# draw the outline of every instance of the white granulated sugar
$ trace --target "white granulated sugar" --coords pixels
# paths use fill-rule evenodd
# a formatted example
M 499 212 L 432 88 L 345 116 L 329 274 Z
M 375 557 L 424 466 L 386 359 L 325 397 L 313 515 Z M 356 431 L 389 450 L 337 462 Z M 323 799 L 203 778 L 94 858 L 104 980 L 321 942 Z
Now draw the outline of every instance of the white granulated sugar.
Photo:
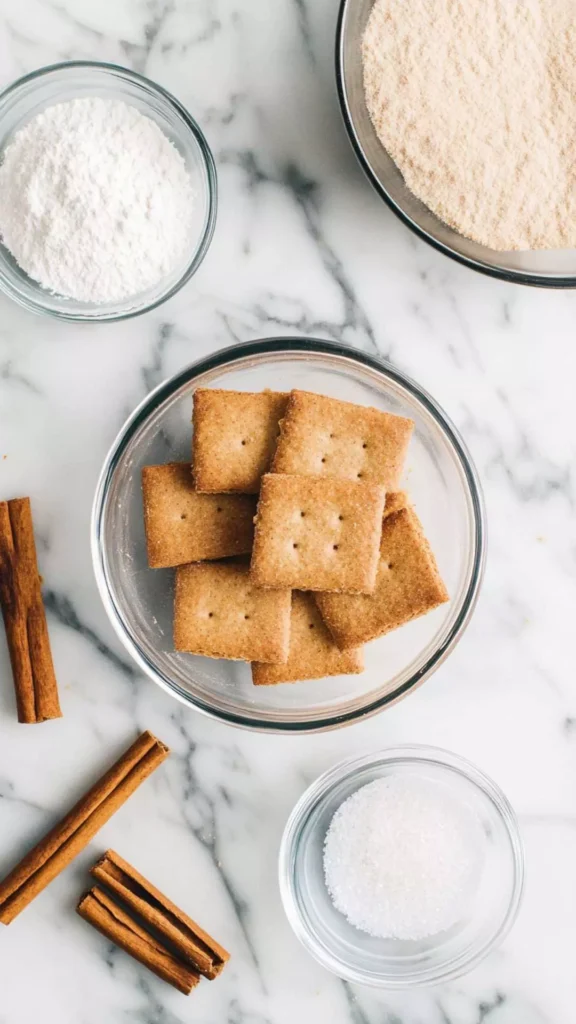
M 363 37 L 364 88 L 368 110 L 380 141 L 399 168 L 410 190 L 445 222 L 469 238 L 499 251 L 576 247 L 576 4 L 571 0 L 376 0 Z
M 89 97 L 56 104 L 28 122 L 15 136 L 5 152 L 0 171 L 0 236 L 22 269 L 47 290 L 83 302 L 104 303 L 122 301 L 157 284 L 180 265 L 192 244 L 194 197 L 191 179 L 181 155 L 159 127 L 135 108 L 118 100 Z
M 341 805 L 334 815 L 325 840 L 324 867 L 326 884 L 334 905 L 355 927 L 376 937 L 415 940 L 439 933 L 455 924 L 465 911 L 480 876 L 483 859 L 484 836 L 478 819 L 465 803 L 458 801 L 444 785 L 407 775 L 379 779 L 360 788 Z

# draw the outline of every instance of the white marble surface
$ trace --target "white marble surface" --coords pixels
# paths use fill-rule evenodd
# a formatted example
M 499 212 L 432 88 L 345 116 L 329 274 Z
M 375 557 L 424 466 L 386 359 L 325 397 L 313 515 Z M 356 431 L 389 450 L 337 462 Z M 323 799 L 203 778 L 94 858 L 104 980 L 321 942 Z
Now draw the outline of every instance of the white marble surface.
M 176 299 L 150 315 L 123 325 L 80 327 L 39 320 L 0 298 L 0 497 L 32 494 L 65 718 L 37 728 L 17 725 L 4 639 L 0 641 L 0 873 L 4 871 L 142 728 L 150 728 L 173 747 L 173 756 L 66 872 L 0 937 L 0 1024 L 225 1024 L 505 1024 L 574 1024 L 576 1000 L 576 691 L 573 650 L 576 565 L 574 467 L 576 348 L 574 340 L 575 294 L 530 291 L 490 281 L 457 266 L 414 239 L 373 195 L 349 148 L 337 109 L 332 60 L 336 0 L 0 0 L 0 74 L 5 82 L 40 65 L 73 57 L 121 62 L 153 77 L 174 92 L 200 121 L 214 150 L 220 179 L 220 215 L 213 247 L 196 278 Z M 87 536 L 91 498 L 104 453 L 127 414 L 156 383 L 187 363 L 233 341 L 294 332 L 342 340 L 389 357 L 431 391 L 460 426 L 474 454 L 486 492 L 490 531 L 489 565 L 481 599 L 469 631 L 447 664 L 417 694 L 369 723 L 317 737 L 283 738 L 238 732 L 183 709 L 132 668 L 108 626 L 92 577 Z M 276 884 L 276 858 L 283 822 L 308 780 L 344 756 L 400 741 L 442 744 L 473 759 L 503 786 L 520 815 L 527 853 L 527 893 L 517 925 L 503 946 L 470 976 L 437 990 L 399 995 L 352 989 L 322 971 L 299 946 L 282 915 Z M 89 863 L 106 845 L 113 845 L 195 914 L 233 950 L 233 961 L 220 981 L 202 987 L 188 1000 L 164 986 L 91 931 L 73 912 Z

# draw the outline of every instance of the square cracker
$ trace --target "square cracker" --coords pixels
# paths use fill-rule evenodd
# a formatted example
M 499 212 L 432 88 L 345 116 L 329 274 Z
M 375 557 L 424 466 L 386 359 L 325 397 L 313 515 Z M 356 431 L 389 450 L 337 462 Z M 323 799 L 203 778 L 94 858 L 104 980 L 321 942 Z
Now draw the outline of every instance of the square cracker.
M 377 483 L 389 490 L 397 488 L 401 476 L 406 453 L 414 425 L 412 420 L 378 410 L 312 393 L 295 390 L 290 394 L 272 467 L 274 473 L 318 475 Z
M 209 657 L 237 660 L 272 662 L 286 662 L 289 649 L 291 594 L 288 589 L 273 591 L 258 590 L 250 579 L 248 566 L 240 563 L 197 563 L 179 567 L 176 574 L 174 629 L 175 649 Z
M 214 495 L 198 494 L 194 489 L 190 463 L 169 463 L 163 465 L 147 466 L 142 469 L 142 481 L 145 527 L 149 567 L 163 568 L 200 560 L 221 558 L 251 552 L 253 538 L 253 520 L 256 508 L 256 498 L 243 495 Z
M 194 395 L 193 416 L 193 463 L 196 489 L 201 492 L 217 492 L 258 493 L 262 475 L 269 470 L 274 453 L 279 430 L 279 422 L 285 410 L 288 395 L 269 391 L 250 393 L 213 389 L 197 389 Z
M 251 565 L 252 578 L 259 587 L 288 587 L 301 590 L 371 593 L 375 586 L 385 493 L 382 487 L 370 483 L 305 476 L 268 474 L 263 477 L 257 513 L 255 537 Z
M 372 596 L 362 596 L 331 594 L 317 594 L 316 599 L 323 618 L 338 645 L 343 648 L 359 645 L 376 638 L 432 610 L 449 599 L 448 594 L 439 573 L 433 554 L 423 533 L 419 519 L 409 506 L 398 508 L 397 496 L 393 495 L 383 525 L 377 583 Z
M 276 683 L 315 679 L 344 674 L 357 674 L 363 671 L 363 653 L 361 648 L 343 651 L 338 648 L 322 620 L 313 596 L 308 593 L 294 592 L 292 596 L 290 643 L 290 651 L 287 664 L 277 665 L 265 664 L 258 662 L 252 663 L 252 677 L 255 685 L 271 685 Z

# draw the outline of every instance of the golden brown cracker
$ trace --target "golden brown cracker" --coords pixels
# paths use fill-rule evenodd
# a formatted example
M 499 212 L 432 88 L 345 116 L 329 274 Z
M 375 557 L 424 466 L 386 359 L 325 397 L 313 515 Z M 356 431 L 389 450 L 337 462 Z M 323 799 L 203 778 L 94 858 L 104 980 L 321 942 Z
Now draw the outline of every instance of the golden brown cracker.
M 251 582 L 248 565 L 236 563 L 198 563 L 179 567 L 176 574 L 174 629 L 175 649 L 208 657 L 250 661 L 285 662 L 288 657 L 289 648 L 291 595 L 288 589 L 271 591 L 259 589 Z
M 271 470 L 278 473 L 317 475 L 377 483 L 389 490 L 397 489 L 413 427 L 412 420 L 375 409 L 295 389 L 289 397 Z
M 259 587 L 288 587 L 301 590 L 371 593 L 375 586 L 385 492 L 380 486 L 365 482 L 303 476 L 267 474 L 263 478 L 256 520 L 256 529 L 251 565 L 252 578 Z
M 276 665 L 252 662 L 252 677 L 255 685 L 271 685 L 279 683 L 315 679 L 344 674 L 356 674 L 363 671 L 363 655 L 362 648 L 343 651 L 338 648 L 322 619 L 312 594 L 295 591 L 292 596 L 292 606 L 290 624 L 290 651 L 287 663 L 280 665 Z
M 404 508 L 411 507 L 411 504 L 407 494 L 405 491 L 387 492 L 384 513 L 384 518 Z
M 256 508 L 256 499 L 247 495 L 217 495 L 199 494 L 195 491 L 189 463 L 169 463 L 163 465 L 145 466 L 142 471 L 143 502 L 148 561 L 151 568 L 163 568 L 201 560 L 222 558 L 251 552 L 253 537 L 253 520 Z
M 430 611 L 448 600 L 448 595 L 418 518 L 411 508 L 405 507 L 384 517 L 377 582 L 374 593 L 370 596 L 329 594 L 316 594 L 317 603 L 323 618 L 338 645 L 342 648 L 359 645 L 376 638 Z
M 279 422 L 285 410 L 288 395 L 269 391 L 252 393 L 214 389 L 197 389 L 194 395 L 193 416 L 193 458 L 195 485 L 198 491 L 212 493 L 232 492 L 254 494 L 259 491 L 261 477 L 269 469 L 274 453 L 279 430 Z

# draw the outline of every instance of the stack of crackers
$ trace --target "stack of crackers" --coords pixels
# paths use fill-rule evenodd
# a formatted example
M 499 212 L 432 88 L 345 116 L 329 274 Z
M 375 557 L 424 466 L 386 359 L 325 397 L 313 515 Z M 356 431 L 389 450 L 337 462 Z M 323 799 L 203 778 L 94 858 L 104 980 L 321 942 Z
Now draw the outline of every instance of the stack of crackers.
M 412 420 L 305 391 L 248 393 L 200 388 L 194 394 L 192 463 L 173 463 L 143 468 L 143 492 L 148 558 L 151 568 L 176 567 L 174 649 L 209 657 L 250 661 L 256 686 L 362 672 L 364 645 L 449 600 L 419 521 L 404 492 L 398 490 L 413 426 Z

